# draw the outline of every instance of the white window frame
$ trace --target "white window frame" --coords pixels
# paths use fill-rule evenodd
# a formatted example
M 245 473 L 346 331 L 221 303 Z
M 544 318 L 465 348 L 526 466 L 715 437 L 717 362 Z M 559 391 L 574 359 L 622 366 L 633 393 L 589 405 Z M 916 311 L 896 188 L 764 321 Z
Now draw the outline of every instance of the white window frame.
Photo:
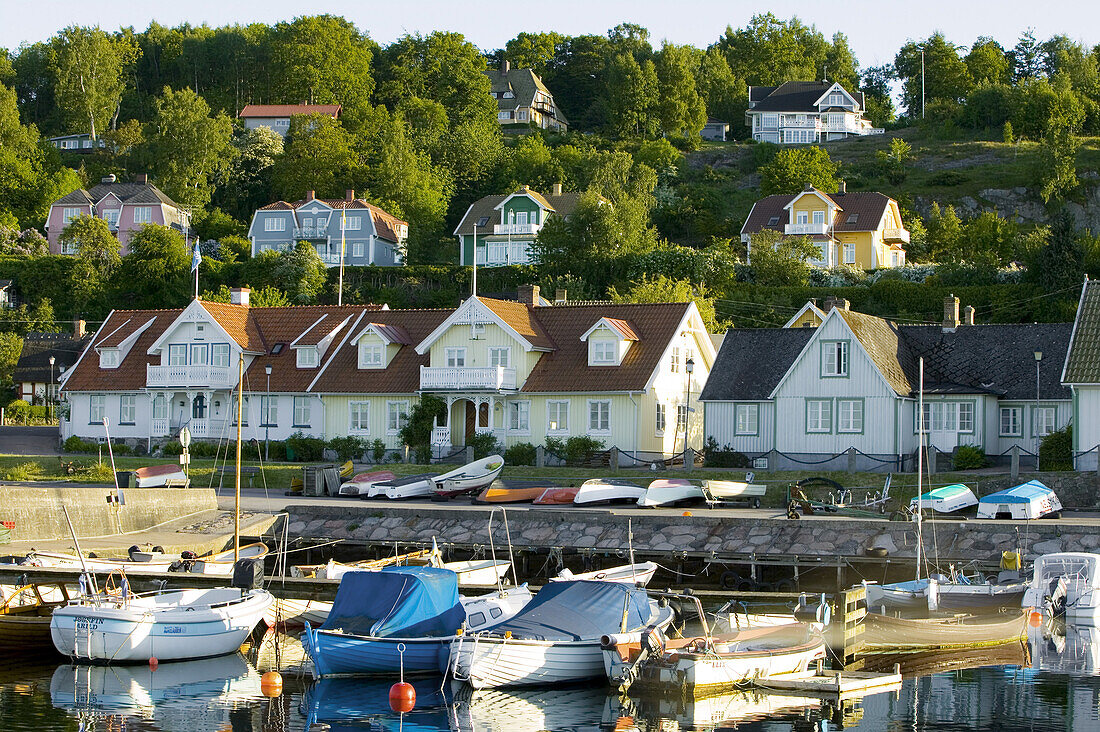
M 64 207 L 63 210 L 62 220 L 63 226 L 67 226 L 75 219 L 82 215 L 88 214 L 86 210 L 80 207 Z
M 295 396 L 293 399 L 293 427 L 300 428 L 311 428 L 311 407 L 312 397 L 306 396 Z
M 465 368 L 467 351 L 466 347 L 446 347 L 444 351 L 445 361 L 446 368 Z
M 297 368 L 316 368 L 319 360 L 319 355 L 317 347 L 313 346 L 301 347 L 297 349 L 296 362 Z
M 89 396 L 89 424 L 101 424 L 105 415 L 106 403 L 106 395 L 100 394 L 93 394 Z
M 659 436 L 664 434 L 667 428 L 667 409 L 665 404 L 661 402 L 657 402 L 655 408 L 655 433 Z
M 152 206 L 135 206 L 133 210 L 133 223 L 140 224 L 152 223 Z
M 1022 424 L 1023 408 L 1020 406 L 1001 406 L 999 413 L 999 436 L 1004 437 L 1023 437 Z M 1006 432 L 1006 416 L 1009 416 L 1009 430 Z
M 591 342 L 591 365 L 617 365 L 617 345 L 615 341 L 604 339 L 598 339 Z
M 811 434 L 827 434 L 832 432 L 832 399 L 807 399 L 806 404 L 806 433 Z
M 356 241 L 352 243 L 352 256 L 356 258 L 362 258 L 365 254 L 365 242 L 361 241 Z
M 286 230 L 286 219 L 282 216 L 269 216 L 264 218 L 264 232 L 282 232 Z M 303 223 L 303 228 L 310 228 Z
M 120 394 L 119 425 L 136 425 L 136 409 L 137 395 L 133 394 Z
M 686 404 L 682 403 L 676 405 L 676 433 L 678 434 L 684 432 L 687 427 L 688 413 L 688 408 Z
M 248 426 L 249 413 L 250 409 L 249 402 L 249 396 L 245 395 L 242 400 L 243 404 L 242 408 L 243 418 L 241 422 L 241 426 Z M 230 415 L 231 423 L 236 427 L 238 418 L 237 411 L 237 400 L 235 396 L 231 396 L 230 401 Z
M 855 256 L 855 248 L 853 242 L 845 242 L 842 244 L 844 252 L 844 264 L 855 264 L 856 261 Z
M 547 432 L 554 434 L 561 434 L 569 432 L 569 408 L 570 402 L 567 400 L 549 400 L 547 403 Z
M 225 343 L 215 343 L 211 344 L 210 357 L 212 366 L 228 368 L 231 352 L 229 344 Z
M 366 435 L 370 434 L 370 401 L 355 400 L 348 402 L 348 425 L 349 434 Z
M 812 213 L 812 223 L 817 224 L 825 224 L 825 210 L 813 210 Z
M 734 434 L 738 436 L 755 436 L 759 434 L 759 404 L 737 404 L 735 407 L 735 430 Z
M 187 365 L 188 351 L 186 344 L 170 344 L 168 347 L 168 365 L 173 366 L 178 366 Z
M 265 395 L 261 397 L 261 427 L 278 427 L 278 396 Z
M 408 400 L 399 400 L 395 401 L 387 401 L 387 414 L 386 431 L 387 435 L 397 435 L 400 431 L 407 423 L 410 406 Z
M 346 216 L 341 219 L 342 225 L 344 231 L 359 231 L 362 227 L 362 216 Z
M 1052 433 L 1057 430 L 1057 411 L 1056 407 L 1050 406 L 1039 406 L 1037 407 L 1032 407 L 1033 421 L 1032 419 L 1033 426 L 1032 431 L 1034 437 L 1044 437 Z
M 102 218 L 108 223 L 109 227 L 116 228 L 118 223 L 119 217 L 120 209 L 115 209 L 106 209 L 103 211 Z
M 511 368 L 510 358 L 511 347 L 489 347 L 489 362 L 491 367 Z
M 385 367 L 385 346 L 384 344 L 361 341 L 358 348 L 358 369 L 380 369 Z
M 961 433 L 975 433 L 975 404 L 971 401 L 962 401 L 957 403 L 957 417 L 956 421 L 957 431 Z
M 850 376 L 850 349 L 849 342 L 844 340 L 830 340 L 822 342 L 821 353 L 821 376 L 830 378 Z
M 859 399 L 842 399 L 837 401 L 837 433 L 862 433 L 864 425 L 864 402 Z
M 505 240 L 489 240 L 486 249 L 486 262 L 491 263 L 501 263 L 507 261 L 508 249 L 508 242 Z
M 119 365 L 119 351 L 114 348 L 106 348 L 100 351 L 100 368 L 105 369 L 116 369 Z
M 530 415 L 531 401 L 512 401 L 508 403 L 508 426 L 509 432 L 520 434 L 530 434 Z
M 595 434 L 606 435 L 611 433 L 611 400 L 597 399 L 589 399 L 587 403 L 588 418 L 587 423 L 588 427 L 587 434 Z
M 679 346 L 673 346 L 671 350 L 670 363 L 670 373 L 679 373 L 680 369 L 680 350 Z
M 153 397 L 151 411 L 153 420 L 164 420 L 169 418 L 169 402 L 167 397 L 163 394 L 158 394 Z
M 809 224 L 809 211 L 796 211 L 796 224 Z
M 205 343 L 192 343 L 190 346 L 190 363 L 193 365 L 208 365 L 210 356 L 210 351 L 209 344 Z

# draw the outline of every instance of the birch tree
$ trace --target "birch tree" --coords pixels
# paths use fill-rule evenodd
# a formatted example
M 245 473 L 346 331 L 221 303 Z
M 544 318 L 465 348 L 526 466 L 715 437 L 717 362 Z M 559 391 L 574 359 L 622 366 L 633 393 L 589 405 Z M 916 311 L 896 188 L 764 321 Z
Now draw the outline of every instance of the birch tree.
M 98 27 L 70 26 L 59 33 L 52 41 L 50 61 L 54 75 L 55 97 L 66 121 L 74 125 L 85 125 L 94 140 L 115 115 L 120 103 L 128 69 L 140 55 L 140 49 L 129 38 L 112 36 Z

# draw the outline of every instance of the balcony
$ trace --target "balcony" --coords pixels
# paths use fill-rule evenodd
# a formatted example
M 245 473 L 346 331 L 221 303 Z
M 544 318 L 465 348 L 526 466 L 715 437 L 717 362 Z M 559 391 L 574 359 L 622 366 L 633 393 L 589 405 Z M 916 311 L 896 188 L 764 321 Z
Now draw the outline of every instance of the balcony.
M 828 224 L 824 222 L 813 222 L 809 223 L 787 223 L 784 228 L 784 233 L 788 235 L 810 235 L 823 236 L 827 234 L 828 228 Z
M 295 240 L 328 239 L 327 227 L 294 227 L 293 233 Z
M 883 231 L 883 239 L 887 242 L 894 242 L 908 244 L 910 243 L 910 234 L 905 228 L 885 228 Z
M 206 365 L 175 365 L 163 366 L 147 365 L 146 387 L 197 387 L 230 388 L 236 386 L 236 375 L 234 370 L 228 367 L 221 367 Z
M 516 390 L 516 371 L 512 368 L 495 367 L 483 368 L 449 367 L 428 367 L 422 366 L 420 370 L 420 389 L 425 390 Z
M 497 235 L 532 235 L 538 232 L 540 227 L 536 224 L 499 224 L 494 226 L 493 233 Z

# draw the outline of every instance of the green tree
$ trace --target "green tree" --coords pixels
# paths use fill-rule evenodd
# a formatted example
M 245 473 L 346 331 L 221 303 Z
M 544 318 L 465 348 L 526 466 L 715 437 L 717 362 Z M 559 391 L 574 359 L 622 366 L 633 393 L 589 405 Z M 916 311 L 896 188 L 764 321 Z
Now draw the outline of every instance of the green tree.
M 992 211 L 986 211 L 967 221 L 963 226 L 962 240 L 965 244 L 965 250 L 962 254 L 962 258 L 971 263 L 993 266 L 1004 266 L 1015 260 L 1018 236 L 1018 226 L 1011 220 L 1002 218 Z
M 1060 199 L 1077 187 L 1078 181 L 1076 170 L 1076 157 L 1081 145 L 1080 139 L 1065 125 L 1051 125 L 1040 140 L 1039 153 L 1036 166 L 1036 175 L 1040 184 L 1039 189 L 1040 195 L 1044 202 L 1049 202 L 1052 198 Z
M 275 81 L 277 97 L 283 102 L 292 103 L 303 101 L 316 104 L 340 104 L 351 110 L 368 104 L 375 87 L 371 69 L 377 46 L 345 18 L 325 14 L 299 17 L 290 22 L 281 22 L 275 26 L 271 44 L 272 76 Z
M 1028 79 L 1039 79 L 1041 72 L 1041 48 L 1035 37 L 1033 28 L 1028 28 L 1021 36 L 1010 55 L 1012 66 L 1013 79 L 1018 82 Z
M 315 190 L 319 197 L 332 197 L 342 193 L 359 172 L 360 160 L 353 150 L 353 139 L 339 122 L 323 115 L 300 115 L 292 118 L 285 144 L 285 153 L 277 158 L 272 170 L 272 187 L 275 194 L 285 200 L 300 200 L 307 190 Z
M 712 333 L 721 332 L 725 329 L 718 323 L 713 298 L 707 296 L 706 286 L 702 285 L 694 286 L 690 281 L 673 279 L 664 275 L 658 275 L 654 277 L 644 277 L 639 281 L 631 282 L 628 289 L 621 293 L 613 285 L 608 292 L 608 298 L 615 303 L 660 303 L 695 302 L 708 331 Z
M 696 86 L 705 103 L 708 115 L 722 121 L 731 122 L 733 128 L 740 129 L 740 122 L 744 117 L 744 112 L 747 107 L 747 88 L 743 81 L 734 76 L 725 57 L 717 47 L 711 47 L 701 56 L 696 72 Z
M 933 261 L 938 262 L 956 262 L 965 259 L 966 254 L 964 250 L 962 224 L 953 206 L 947 205 L 942 211 L 938 203 L 933 203 L 928 217 L 926 221 L 927 235 L 927 245 Z
M 909 41 L 899 51 L 895 58 L 894 67 L 898 79 L 902 81 L 902 100 L 909 118 L 921 118 L 922 112 L 922 49 L 924 62 L 924 100 L 930 107 L 933 102 L 959 102 L 969 94 L 972 84 L 969 70 L 960 55 L 959 47 L 947 41 L 941 33 L 937 32 L 920 42 Z
M 192 291 L 191 266 L 191 253 L 181 233 L 170 228 L 148 223 L 131 236 L 128 242 L 128 254 L 122 260 L 111 279 L 117 299 L 131 308 L 181 307 L 187 304 Z
M 1011 66 L 1008 55 L 1000 44 L 990 37 L 982 36 L 977 39 L 964 59 L 971 79 L 974 84 L 1008 84 L 1011 80 Z
M 1083 276 L 1084 254 L 1071 214 L 1063 208 L 1054 218 L 1051 224 L 1046 244 L 1039 250 L 1036 262 L 1038 273 L 1037 281 L 1047 293 L 1057 292 L 1080 287 Z
M 100 218 L 83 215 L 73 220 L 63 231 L 59 239 L 62 251 L 76 249 L 76 260 L 70 272 L 69 286 L 76 312 L 85 312 L 87 308 L 98 306 L 106 301 L 106 290 L 112 274 L 121 262 L 120 244 L 110 230 L 108 223 Z
M 815 259 L 822 259 L 822 252 L 818 246 L 805 237 L 786 237 L 773 230 L 764 230 L 750 236 L 749 260 L 755 284 L 767 286 L 805 286 L 808 282 L 811 268 L 809 261 Z
M 189 88 L 177 91 L 165 87 L 162 97 L 156 101 L 156 116 L 147 127 L 140 155 L 154 175 L 160 188 L 176 201 L 199 207 L 206 205 L 210 200 L 213 187 L 223 181 L 229 169 L 235 150 L 231 144 L 232 124 L 224 113 L 211 117 L 208 103 Z
M 609 60 L 604 76 L 606 85 L 605 94 L 608 127 L 613 133 L 623 137 L 638 136 L 653 136 L 656 132 L 658 118 L 655 114 L 659 100 L 659 86 L 654 64 L 648 59 L 641 64 L 630 53 L 618 53 Z
M 697 90 L 693 73 L 691 53 L 687 47 L 679 47 L 665 42 L 656 57 L 655 70 L 658 83 L 658 96 L 657 109 L 661 129 L 666 136 L 693 137 L 699 134 L 706 122 L 706 105 Z
M 23 345 L 23 340 L 18 333 L 0 331 L 0 403 L 7 403 L 12 396 L 13 383 L 12 378 L 14 369 L 20 357 Z
M 52 41 L 51 63 L 55 79 L 55 98 L 66 120 L 74 125 L 84 125 L 94 140 L 117 112 L 129 70 L 141 51 L 126 36 L 112 36 L 98 27 L 88 28 L 73 25 L 63 30 Z
M 895 113 L 890 83 L 894 76 L 893 66 L 889 65 L 871 67 L 864 70 L 861 89 L 864 93 L 865 113 L 867 117 L 877 124 L 884 125 L 894 120 Z
M 569 37 L 556 49 L 554 61 L 543 77 L 544 84 L 554 91 L 556 101 L 575 128 L 593 129 L 604 124 L 606 110 L 602 99 L 606 85 L 603 77 L 607 59 L 611 53 L 611 43 L 604 35 L 587 34 Z
M 836 176 L 838 168 L 824 149 L 815 146 L 785 148 L 779 151 L 770 163 L 760 167 L 760 192 L 765 195 L 797 193 L 809 185 L 828 193 L 834 193 L 838 187 Z
M 770 12 L 762 15 L 754 15 L 746 27 L 735 31 L 729 26 L 716 45 L 725 55 L 734 75 L 752 85 L 777 85 L 790 80 L 821 78 L 829 45 L 822 34 L 813 28 L 806 26 L 796 17 L 783 22 Z
M 293 250 L 276 254 L 277 259 L 272 268 L 273 281 L 272 285 L 285 293 L 290 301 L 295 304 L 310 304 L 315 303 L 327 279 L 327 270 L 313 246 L 300 241 Z
M 218 191 L 214 199 L 237 219 L 247 220 L 257 208 L 271 202 L 272 196 L 274 166 L 284 151 L 284 139 L 265 125 L 250 130 L 236 129 L 231 142 L 235 148 L 226 182 Z
M 846 89 L 853 92 L 857 89 L 859 78 L 859 66 L 858 62 L 849 46 L 847 37 L 843 33 L 835 32 L 825 53 L 824 66 L 825 78 L 830 81 L 839 83 Z
M 513 68 L 530 68 L 541 77 L 547 74 L 554 62 L 560 46 L 565 42 L 566 37 L 556 32 L 538 32 L 534 33 L 520 32 L 516 37 L 508 41 L 502 54 L 503 58 L 510 62 Z

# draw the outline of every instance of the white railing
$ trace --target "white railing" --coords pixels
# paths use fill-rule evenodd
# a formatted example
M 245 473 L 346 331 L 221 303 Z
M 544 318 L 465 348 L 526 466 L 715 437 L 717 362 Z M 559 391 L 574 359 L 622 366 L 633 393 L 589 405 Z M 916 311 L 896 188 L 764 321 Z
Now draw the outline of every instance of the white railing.
M 790 235 L 823 235 L 827 234 L 828 224 L 824 222 L 812 222 L 808 223 L 787 223 L 784 228 L 784 233 Z
M 514 235 L 523 234 L 532 234 L 537 233 L 539 226 L 536 224 L 499 224 L 494 226 L 493 233 L 498 235 L 505 234 L 510 234 Z
M 910 234 L 905 228 L 884 228 L 883 237 L 886 241 L 898 241 L 903 242 L 906 244 L 910 243 Z
M 169 420 L 166 418 L 162 419 L 151 419 L 151 436 L 158 437 L 167 436 L 169 433 Z
M 173 365 L 165 366 L 147 365 L 147 375 L 146 386 L 151 387 L 184 386 L 197 386 L 230 387 L 236 384 L 235 375 L 230 368 L 205 365 Z
M 450 426 L 433 427 L 431 440 L 433 445 L 450 445 Z
M 865 129 L 865 134 L 874 135 L 882 135 L 886 132 L 884 128 L 877 128 L 871 127 L 873 128 Z
M 442 389 L 446 390 L 479 389 L 496 390 L 516 388 L 516 371 L 512 368 L 495 367 L 481 368 L 451 367 L 421 367 L 420 389 Z
M 786 128 L 811 129 L 815 129 L 819 127 L 819 123 L 817 118 L 805 118 L 800 121 L 793 117 L 785 117 L 782 122 L 781 127 Z
M 185 424 L 192 437 L 197 438 L 206 438 L 210 433 L 208 420 L 202 419 L 192 419 Z
M 340 254 L 318 254 L 319 257 L 323 263 L 327 264 L 331 264 L 338 265 L 340 262 Z
M 322 228 L 312 227 L 294 227 L 293 234 L 296 239 L 304 239 L 327 238 L 327 227 Z

